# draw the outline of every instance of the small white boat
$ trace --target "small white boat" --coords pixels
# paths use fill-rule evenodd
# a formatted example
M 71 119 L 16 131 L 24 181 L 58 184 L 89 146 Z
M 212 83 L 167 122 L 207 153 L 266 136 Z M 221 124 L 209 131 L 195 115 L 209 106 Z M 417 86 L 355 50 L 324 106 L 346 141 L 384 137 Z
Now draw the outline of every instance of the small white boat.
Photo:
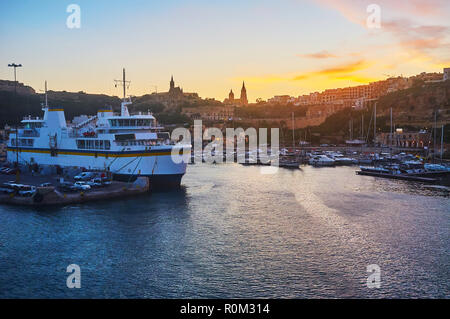
M 443 165 L 437 164 L 426 163 L 425 165 L 424 163 L 424 168 L 429 171 L 450 171 L 450 168 Z
M 335 165 L 335 161 L 325 155 L 315 155 L 309 160 L 309 164 L 315 166 L 333 166 Z
M 360 166 L 360 170 L 364 172 L 382 173 L 390 173 L 390 170 L 387 169 L 382 167 L 378 167 L 364 166 Z
M 339 153 L 332 153 L 330 156 L 335 162 L 336 165 L 350 165 L 355 164 L 355 160 L 351 158 L 345 157 L 343 154 Z

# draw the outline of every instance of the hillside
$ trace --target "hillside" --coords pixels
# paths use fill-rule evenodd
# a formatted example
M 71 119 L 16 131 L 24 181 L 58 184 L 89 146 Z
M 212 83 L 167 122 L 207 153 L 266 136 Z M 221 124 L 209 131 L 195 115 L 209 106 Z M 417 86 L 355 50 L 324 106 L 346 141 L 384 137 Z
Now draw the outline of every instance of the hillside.
M 390 108 L 392 107 L 394 124 L 405 129 L 416 130 L 423 128 L 429 128 L 433 125 L 435 108 L 440 110 L 437 117 L 438 126 L 450 123 L 450 81 L 445 82 L 431 83 L 419 82 L 411 88 L 394 92 L 380 98 L 377 104 L 377 125 L 378 131 L 389 131 L 390 122 L 389 117 Z M 13 125 L 19 122 L 24 115 L 41 116 L 41 105 L 44 99 L 43 94 L 36 94 L 34 90 L 21 84 L 16 97 L 10 81 L 3 81 L 4 85 L 0 87 L 0 128 L 6 124 Z M 64 92 L 48 91 L 49 105 L 63 107 L 68 121 L 75 116 L 83 114 L 94 115 L 100 107 L 111 106 L 116 111 L 120 111 L 120 98 L 99 94 L 89 94 L 82 92 Z M 372 120 L 373 101 L 366 110 L 359 111 L 348 109 L 342 110 L 330 116 L 321 125 L 307 128 L 310 132 L 325 135 L 338 135 L 348 137 L 350 119 L 354 119 L 354 136 L 359 136 L 361 115 L 364 114 L 365 136 L 367 132 L 367 126 Z M 140 97 L 133 98 L 133 103 L 130 107 L 130 112 L 151 111 L 156 115 L 160 123 L 167 124 L 188 123 L 192 121 L 181 112 L 182 106 L 170 108 L 155 100 L 149 94 Z M 306 107 L 297 107 L 290 105 L 284 107 L 276 106 L 259 105 L 242 108 L 237 108 L 235 116 L 254 119 L 269 120 L 284 117 L 289 118 L 294 111 L 296 118 L 304 116 L 306 111 Z M 210 101 L 200 100 L 189 107 L 198 106 Z M 373 130 L 368 130 L 371 135 Z
M 18 86 L 17 95 L 14 94 L 14 87 L 10 81 L 4 81 L 6 85 L 0 85 L 0 127 L 4 127 L 5 124 L 14 125 L 20 122 L 24 116 L 28 115 L 35 116 L 42 116 L 41 106 L 44 102 L 44 95 L 35 93 L 33 89 L 22 84 Z M 66 119 L 70 121 L 76 116 L 84 114 L 87 115 L 95 115 L 98 109 L 108 106 L 112 107 L 114 111 L 119 112 L 121 100 L 117 97 L 100 94 L 89 94 L 82 92 L 48 91 L 48 104 L 51 106 L 57 106 L 65 109 Z M 129 108 L 131 113 L 140 111 L 145 112 L 149 111 L 154 113 L 160 123 L 167 124 L 185 123 L 189 122 L 189 118 L 181 114 L 181 108 L 172 108 L 166 107 L 161 103 L 153 101 L 145 95 L 133 98 L 133 103 Z
M 416 131 L 422 129 L 426 129 L 430 130 L 434 124 L 434 109 L 439 110 L 436 117 L 437 127 L 445 125 L 444 132 L 444 138 L 446 142 L 450 142 L 450 121 L 450 81 L 435 83 L 423 83 L 411 88 L 394 92 L 380 98 L 377 104 L 377 132 L 390 132 L 390 109 L 392 106 L 393 116 L 393 123 L 395 127 L 400 127 L 408 131 Z M 374 102 L 365 110 L 355 110 L 348 108 L 340 111 L 328 117 L 325 122 L 318 126 L 309 128 L 310 132 L 319 134 L 323 136 L 339 135 L 348 138 L 349 136 L 349 121 L 353 118 L 354 137 L 361 137 L 361 117 L 363 114 L 364 120 L 364 137 L 369 133 L 369 140 L 373 139 L 373 110 Z M 371 129 L 368 129 L 368 123 L 371 123 Z
M 445 123 L 450 123 L 450 81 L 445 82 L 429 83 L 421 83 L 411 88 L 394 92 L 380 98 L 377 107 L 377 111 L 379 115 L 389 117 L 390 108 L 392 107 L 394 115 L 394 121 L 399 125 L 404 125 L 420 127 L 430 127 L 434 121 L 434 110 L 439 110 L 437 117 L 438 124 Z
M 50 106 L 58 106 L 64 108 L 67 120 L 72 120 L 74 116 L 83 114 L 90 115 L 96 114 L 97 110 L 105 106 L 111 106 L 118 111 L 120 107 L 120 99 L 116 97 L 111 97 L 106 95 L 92 94 L 88 94 L 81 92 L 76 93 L 48 91 L 48 102 Z M 17 124 L 25 115 L 38 116 L 42 116 L 41 104 L 45 101 L 42 94 L 30 93 L 32 94 L 18 94 L 15 96 L 14 91 L 0 91 L 0 128 L 6 124 L 13 125 Z

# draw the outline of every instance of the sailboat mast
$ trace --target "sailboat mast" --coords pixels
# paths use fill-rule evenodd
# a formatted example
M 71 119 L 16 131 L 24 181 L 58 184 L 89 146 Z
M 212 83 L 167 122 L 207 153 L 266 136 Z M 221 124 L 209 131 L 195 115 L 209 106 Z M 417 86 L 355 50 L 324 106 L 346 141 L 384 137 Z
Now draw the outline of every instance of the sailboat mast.
M 361 118 L 361 139 L 364 140 L 364 116 L 362 113 Z
M 433 139 L 433 164 L 435 161 L 436 145 L 436 137 L 437 121 L 437 112 L 435 109 L 434 116 L 434 122 Z
M 350 140 L 353 140 L 353 118 L 351 118 L 349 124 L 349 130 L 350 132 L 349 131 L 350 135 Z
M 295 130 L 294 132 L 295 127 L 294 116 L 294 112 L 292 112 L 292 136 L 293 148 L 293 152 L 295 148 Z
M 376 143 L 376 108 L 377 104 L 375 101 L 374 108 L 374 137 L 373 135 L 374 146 Z
M 440 156 L 441 162 L 442 164 L 443 154 L 443 144 L 444 128 L 444 124 L 442 124 L 441 133 L 441 143 Z
M 392 159 L 392 155 L 393 139 L 393 126 L 392 122 L 393 124 L 392 117 L 392 106 L 390 109 L 390 156 Z

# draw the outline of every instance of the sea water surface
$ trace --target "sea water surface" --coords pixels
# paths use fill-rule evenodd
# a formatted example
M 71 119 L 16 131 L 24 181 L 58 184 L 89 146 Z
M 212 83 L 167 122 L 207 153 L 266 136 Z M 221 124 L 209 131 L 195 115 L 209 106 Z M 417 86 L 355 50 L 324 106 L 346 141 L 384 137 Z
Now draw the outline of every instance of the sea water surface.
M 279 169 L 276 174 L 261 174 L 260 168 L 229 164 L 216 165 L 198 164 L 188 166 L 181 191 L 161 193 L 121 200 L 40 209 L 0 205 L 0 298 L 239 298 L 383 298 L 450 297 L 450 205 L 448 188 L 355 175 L 356 167 L 315 168 L 306 166 L 299 170 Z M 81 289 L 70 289 L 66 287 L 67 267 L 75 263 L 81 268 Z M 380 288 L 367 288 L 367 265 L 377 264 L 381 271 Z

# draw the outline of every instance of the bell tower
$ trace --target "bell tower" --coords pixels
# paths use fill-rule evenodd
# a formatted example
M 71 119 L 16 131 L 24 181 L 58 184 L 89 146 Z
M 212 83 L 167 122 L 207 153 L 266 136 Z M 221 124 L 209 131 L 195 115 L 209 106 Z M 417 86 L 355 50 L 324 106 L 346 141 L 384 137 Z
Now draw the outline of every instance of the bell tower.
M 246 92 L 245 84 L 244 81 L 242 86 L 240 100 L 241 105 L 248 105 L 247 93 Z
M 231 88 L 229 95 L 229 101 L 232 102 L 234 101 L 234 94 Z

